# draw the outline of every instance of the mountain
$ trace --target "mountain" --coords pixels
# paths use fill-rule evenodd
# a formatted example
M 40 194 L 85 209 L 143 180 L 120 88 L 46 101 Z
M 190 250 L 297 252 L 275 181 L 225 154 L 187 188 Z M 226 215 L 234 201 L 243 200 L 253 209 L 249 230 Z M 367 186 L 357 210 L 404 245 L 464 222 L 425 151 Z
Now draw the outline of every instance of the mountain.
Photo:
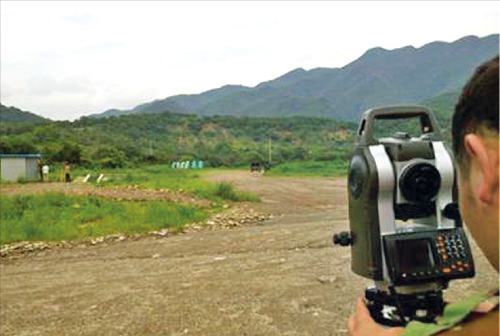
M 39 123 L 49 120 L 30 112 L 23 111 L 15 107 L 8 107 L 0 104 L 0 122 L 22 122 L 26 121 L 30 122 Z
M 434 97 L 451 92 L 457 92 L 472 74 L 477 65 L 499 53 L 499 35 L 495 34 L 485 37 L 467 36 L 453 42 L 433 42 L 418 48 L 408 46 L 392 50 L 388 50 L 378 47 L 369 50 L 356 60 L 341 68 L 318 68 L 310 70 L 296 69 L 277 78 L 260 84 L 252 88 L 241 86 L 229 85 L 199 94 L 173 96 L 140 105 L 131 110 L 125 111 L 112 110 L 92 116 L 99 117 L 124 114 L 153 113 L 166 111 L 195 114 L 204 116 L 223 115 L 230 116 L 277 117 L 299 115 L 304 116 L 331 117 L 335 119 L 356 120 L 364 110 L 381 105 L 421 103 Z
M 194 95 L 179 95 L 175 96 L 175 99 L 169 98 L 155 101 L 139 105 L 131 110 L 123 110 L 111 109 L 97 115 L 91 115 L 94 117 L 106 117 L 130 114 L 153 113 L 158 113 L 168 111 L 173 111 L 179 113 L 192 113 L 207 104 L 211 103 L 228 95 L 235 93 L 248 91 L 252 89 L 243 86 L 231 85 L 227 85 L 219 89 L 210 90 L 200 94 Z

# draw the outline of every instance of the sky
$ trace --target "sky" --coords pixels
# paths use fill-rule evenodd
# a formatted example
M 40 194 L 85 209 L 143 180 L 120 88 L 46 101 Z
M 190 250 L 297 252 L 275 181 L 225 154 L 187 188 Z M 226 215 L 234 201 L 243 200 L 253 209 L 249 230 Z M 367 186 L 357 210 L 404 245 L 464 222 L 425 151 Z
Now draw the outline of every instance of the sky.
M 434 41 L 452 42 L 466 35 L 484 36 L 499 33 L 500 2 L 462 1 L 427 2 L 335 1 L 150 1 L 1 1 L 0 5 L 0 101 L 3 105 L 12 106 L 55 120 L 70 120 L 109 109 L 131 109 L 140 104 L 178 94 L 196 94 L 229 84 L 253 87 L 262 82 L 271 80 L 299 67 L 307 70 L 319 67 L 335 68 L 345 66 L 373 47 L 382 47 L 389 50 L 411 45 L 417 48 Z

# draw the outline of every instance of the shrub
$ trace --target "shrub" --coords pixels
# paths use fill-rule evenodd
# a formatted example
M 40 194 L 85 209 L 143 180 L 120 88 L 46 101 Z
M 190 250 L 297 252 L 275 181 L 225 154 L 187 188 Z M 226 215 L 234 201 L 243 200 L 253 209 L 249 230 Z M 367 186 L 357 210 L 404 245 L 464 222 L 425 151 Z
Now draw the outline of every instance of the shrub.
M 225 182 L 221 182 L 216 185 L 213 195 L 220 198 L 225 200 L 238 201 L 260 201 L 259 197 L 247 192 L 242 192 L 236 191 L 231 183 Z
M 223 199 L 229 200 L 233 200 L 233 201 L 237 200 L 237 195 L 232 185 L 232 184 L 226 182 L 222 182 L 218 184 L 217 185 L 215 189 L 214 195 Z

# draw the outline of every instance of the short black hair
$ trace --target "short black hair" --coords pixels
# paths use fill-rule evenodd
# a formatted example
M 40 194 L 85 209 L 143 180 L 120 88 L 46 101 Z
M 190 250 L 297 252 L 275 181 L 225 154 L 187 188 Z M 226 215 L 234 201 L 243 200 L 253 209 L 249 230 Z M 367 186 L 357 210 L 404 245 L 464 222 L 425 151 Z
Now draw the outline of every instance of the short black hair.
M 499 127 L 499 55 L 479 66 L 472 77 L 464 87 L 455 109 L 452 122 L 452 128 L 453 150 L 457 162 L 462 162 L 464 157 L 464 136 L 469 133 L 477 133 L 482 127 L 493 131 L 494 129 L 498 135 Z

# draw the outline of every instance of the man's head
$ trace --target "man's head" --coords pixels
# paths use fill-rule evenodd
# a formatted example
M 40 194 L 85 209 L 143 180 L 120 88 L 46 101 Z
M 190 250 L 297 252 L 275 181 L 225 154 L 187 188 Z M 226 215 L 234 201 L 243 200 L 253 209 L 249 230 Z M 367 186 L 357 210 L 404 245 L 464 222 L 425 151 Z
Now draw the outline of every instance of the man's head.
M 499 105 L 499 58 L 498 56 L 479 67 L 464 88 L 461 96 L 456 106 L 452 124 L 453 150 L 458 168 L 458 179 L 460 208 L 463 218 L 475 239 L 491 263 L 498 271 L 499 267 Z

